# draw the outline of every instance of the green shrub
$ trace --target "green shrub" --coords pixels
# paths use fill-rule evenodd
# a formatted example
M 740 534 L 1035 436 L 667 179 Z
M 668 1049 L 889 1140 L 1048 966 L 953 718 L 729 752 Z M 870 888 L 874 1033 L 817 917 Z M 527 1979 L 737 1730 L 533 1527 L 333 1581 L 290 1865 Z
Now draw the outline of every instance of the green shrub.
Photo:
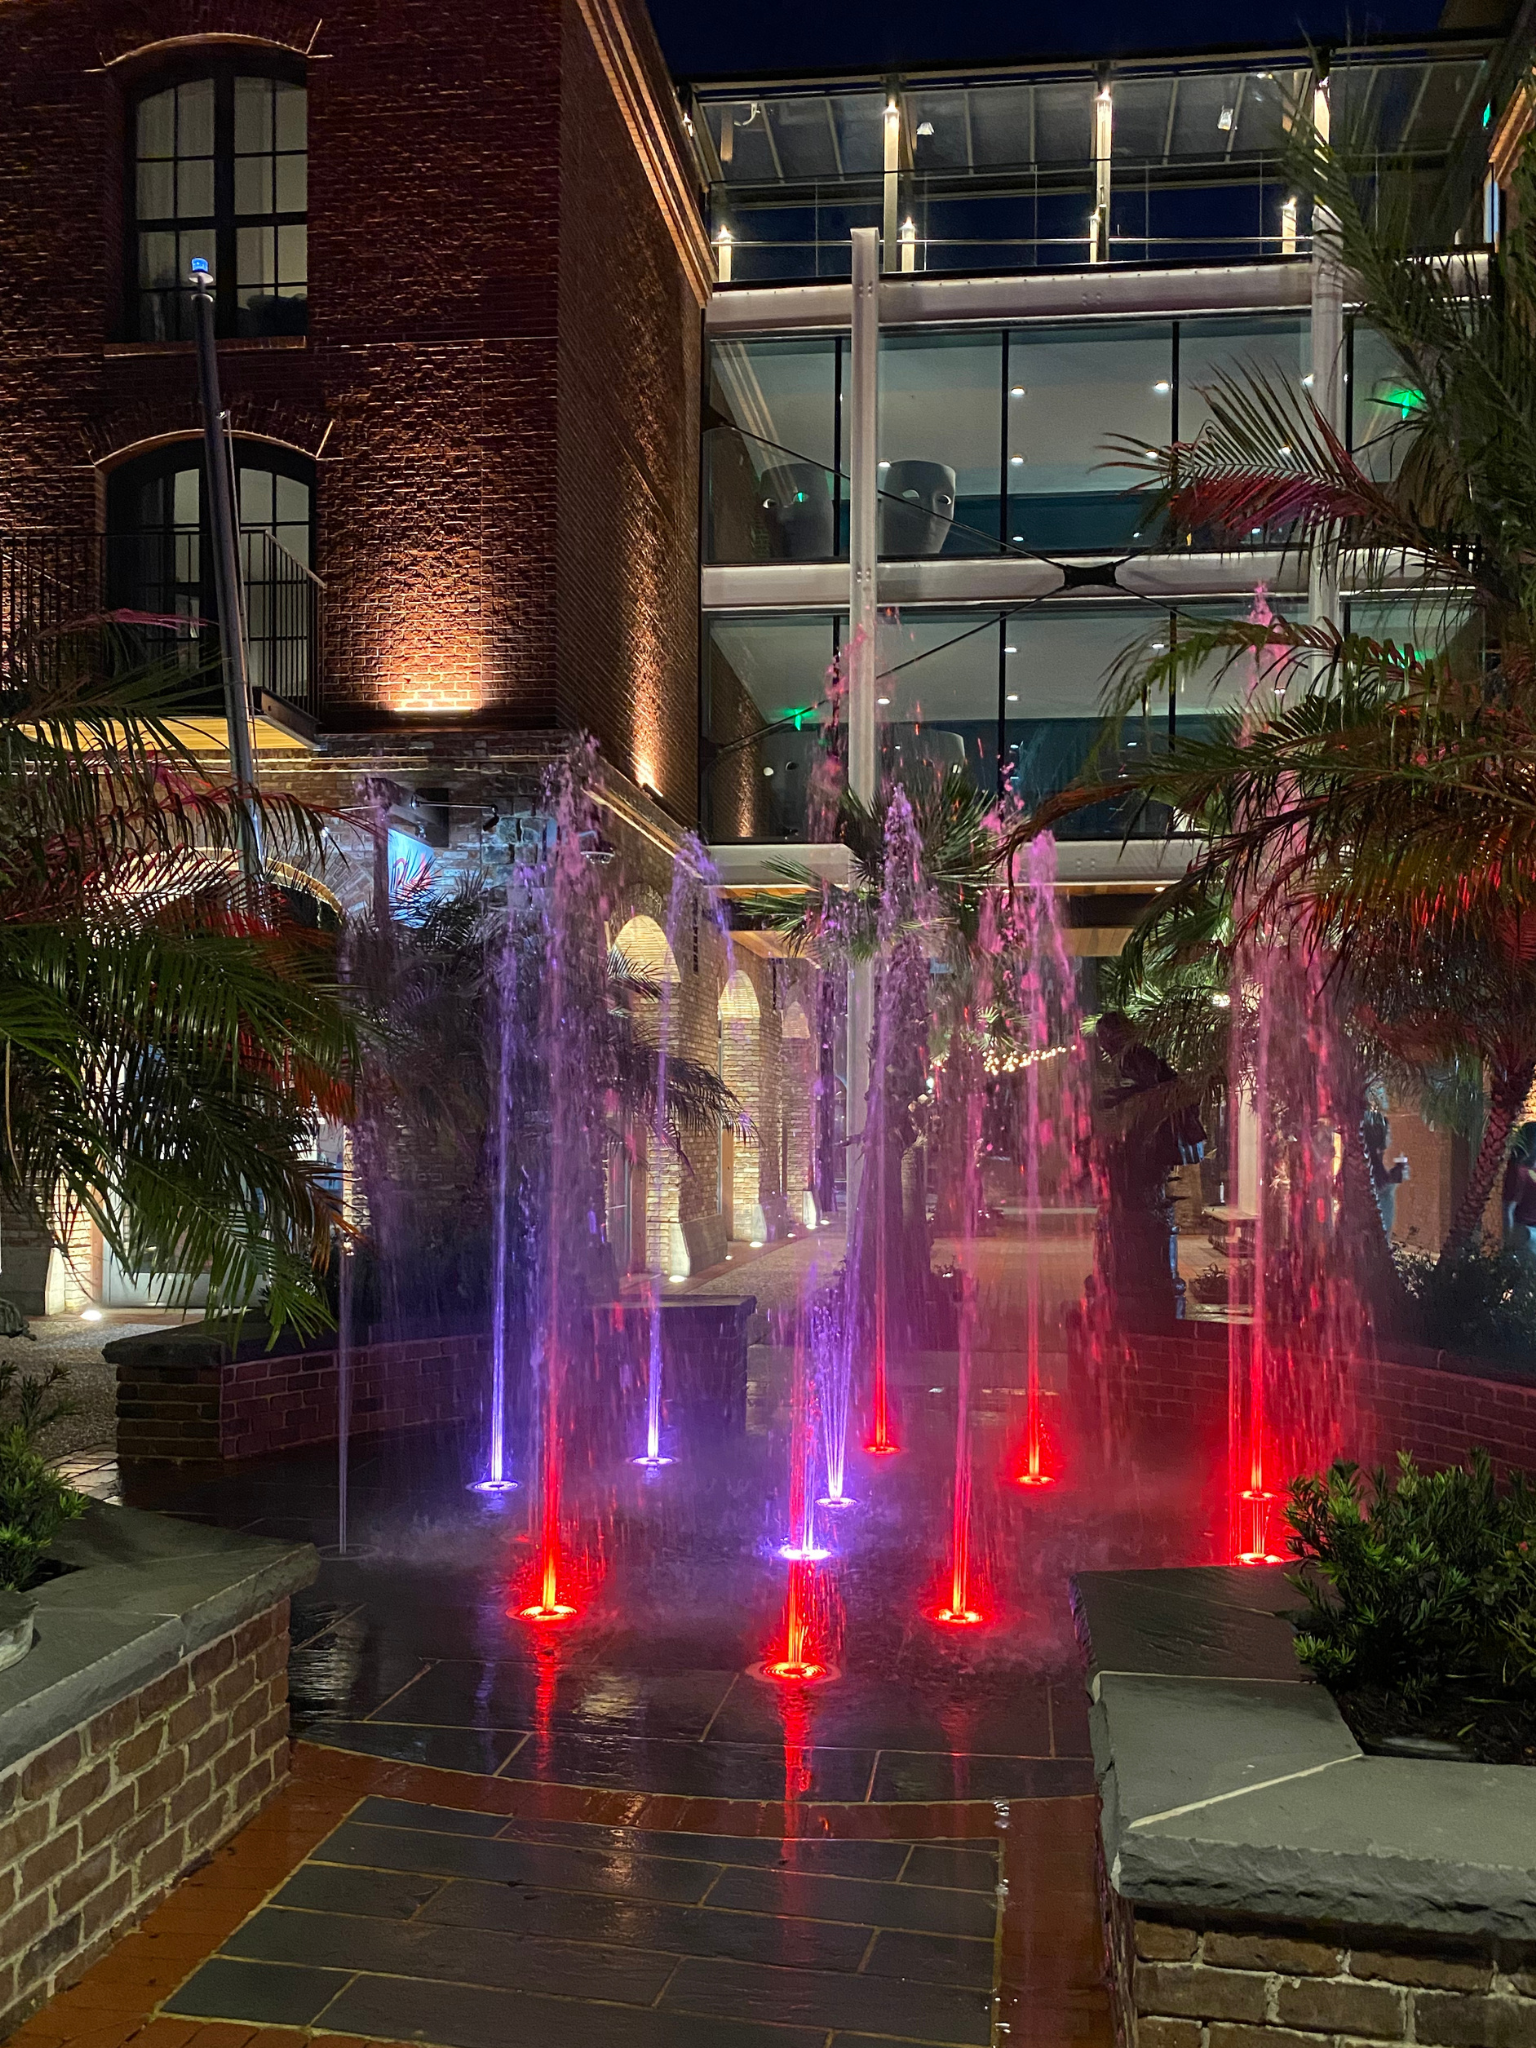
M 1473 1247 L 1438 1261 L 1424 1253 L 1394 1247 L 1395 1262 L 1413 1308 L 1411 1335 L 1418 1342 L 1466 1356 L 1536 1367 L 1536 1264 L 1512 1250 Z
M 1455 1696 L 1481 1705 L 1536 1706 L 1536 1482 L 1515 1474 L 1501 1494 L 1487 1452 L 1479 1450 L 1468 1468 L 1422 1473 L 1408 1454 L 1400 1452 L 1395 1482 L 1379 1467 L 1367 1482 L 1357 1466 L 1341 1460 L 1326 1474 L 1302 1476 L 1290 1485 L 1290 1549 L 1303 1563 L 1290 1580 L 1310 1603 L 1298 1620 L 1297 1653 L 1302 1662 L 1334 1692 L 1373 1692 L 1413 1713 Z
M 0 1426 L 0 1589 L 22 1591 L 35 1582 L 50 1546 L 62 1526 L 83 1513 L 87 1500 L 58 1477 L 36 1447 L 36 1437 L 52 1422 L 75 1410 L 68 1399 L 48 1400 L 67 1375 L 57 1366 L 42 1378 L 18 1377 L 13 1363 L 0 1366 L 0 1402 L 16 1388 L 16 1418 Z

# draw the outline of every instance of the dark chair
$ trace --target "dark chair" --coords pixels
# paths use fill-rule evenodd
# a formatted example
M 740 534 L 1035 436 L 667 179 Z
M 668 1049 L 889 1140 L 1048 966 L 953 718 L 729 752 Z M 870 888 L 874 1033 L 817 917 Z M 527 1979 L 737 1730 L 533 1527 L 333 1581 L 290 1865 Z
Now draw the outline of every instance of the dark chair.
M 765 470 L 760 480 L 764 512 L 770 538 L 770 555 L 775 559 L 804 560 L 830 559 L 835 553 L 834 513 L 827 471 L 810 461 L 793 461 Z
M 881 475 L 879 552 L 883 556 L 906 557 L 932 557 L 940 554 L 955 517 L 957 476 L 954 469 L 941 463 L 916 459 L 895 461 Z

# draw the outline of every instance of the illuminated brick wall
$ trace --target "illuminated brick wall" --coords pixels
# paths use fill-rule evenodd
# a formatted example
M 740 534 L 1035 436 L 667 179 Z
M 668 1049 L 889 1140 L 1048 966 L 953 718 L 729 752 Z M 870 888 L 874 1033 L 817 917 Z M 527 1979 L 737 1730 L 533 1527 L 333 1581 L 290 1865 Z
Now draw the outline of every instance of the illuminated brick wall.
M 8 84 L 0 169 L 0 526 L 96 528 L 112 456 L 197 427 L 194 367 L 188 347 L 123 343 L 123 137 L 131 90 L 169 38 L 235 34 L 310 53 L 309 335 L 224 345 L 224 394 L 237 430 L 283 440 L 319 458 L 318 569 L 326 581 L 323 719 L 335 731 L 393 722 L 595 732 L 613 764 L 691 817 L 696 786 L 696 432 L 699 308 L 686 204 L 663 216 L 668 176 L 688 199 L 672 101 L 644 9 L 621 0 L 505 0 L 454 11 L 428 0 L 307 10 L 271 0 L 139 0 L 131 7 L 36 0 L 0 12 L 0 73 Z M 614 82 L 615 47 L 631 70 Z

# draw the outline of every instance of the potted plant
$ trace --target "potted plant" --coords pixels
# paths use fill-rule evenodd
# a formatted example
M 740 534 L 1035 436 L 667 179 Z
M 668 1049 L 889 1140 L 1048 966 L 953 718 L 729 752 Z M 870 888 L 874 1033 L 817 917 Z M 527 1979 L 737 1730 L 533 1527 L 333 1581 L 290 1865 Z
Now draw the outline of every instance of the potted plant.
M 19 1660 L 32 1647 L 34 1603 L 27 1591 L 43 1575 L 50 1546 L 65 1523 L 84 1513 L 86 1498 L 59 1478 L 37 1446 L 37 1438 L 50 1424 L 75 1410 L 67 1399 L 49 1399 L 68 1375 L 58 1366 L 40 1378 L 23 1376 L 17 1384 L 17 1366 L 0 1363 L 0 1403 L 16 1391 L 15 1415 L 0 1427 L 0 1669 Z

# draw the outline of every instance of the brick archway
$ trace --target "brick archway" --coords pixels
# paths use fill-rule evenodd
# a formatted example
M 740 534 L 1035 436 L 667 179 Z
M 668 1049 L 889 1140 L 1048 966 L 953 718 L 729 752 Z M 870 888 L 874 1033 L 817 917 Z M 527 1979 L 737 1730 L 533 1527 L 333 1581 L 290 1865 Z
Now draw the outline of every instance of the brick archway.
M 643 1269 L 662 1275 L 687 1275 L 691 1262 L 680 1219 L 682 1168 L 676 1152 L 669 1146 L 659 1146 L 653 1131 L 636 1131 L 636 1158 L 643 1161 L 643 1185 L 631 1193 L 631 1243 L 637 1218 L 643 1216 L 644 1248 Z M 660 1001 L 641 1000 L 634 1007 L 638 1035 L 653 1046 L 659 1045 L 663 1014 L 671 1013 L 667 1035 L 670 1050 L 679 1047 L 681 1020 L 671 1008 L 682 978 L 675 954 L 663 928 L 655 918 L 643 913 L 630 916 L 611 941 L 637 975 L 661 992 Z
M 718 1001 L 721 1078 L 734 1094 L 755 1130 L 760 1132 L 763 1104 L 763 1057 L 761 1007 L 754 983 L 742 969 L 736 968 L 726 982 Z M 724 1192 L 729 1206 L 728 1236 L 739 1241 L 763 1242 L 769 1230 L 762 1202 L 763 1157 L 760 1144 L 737 1135 L 730 1144 Z

